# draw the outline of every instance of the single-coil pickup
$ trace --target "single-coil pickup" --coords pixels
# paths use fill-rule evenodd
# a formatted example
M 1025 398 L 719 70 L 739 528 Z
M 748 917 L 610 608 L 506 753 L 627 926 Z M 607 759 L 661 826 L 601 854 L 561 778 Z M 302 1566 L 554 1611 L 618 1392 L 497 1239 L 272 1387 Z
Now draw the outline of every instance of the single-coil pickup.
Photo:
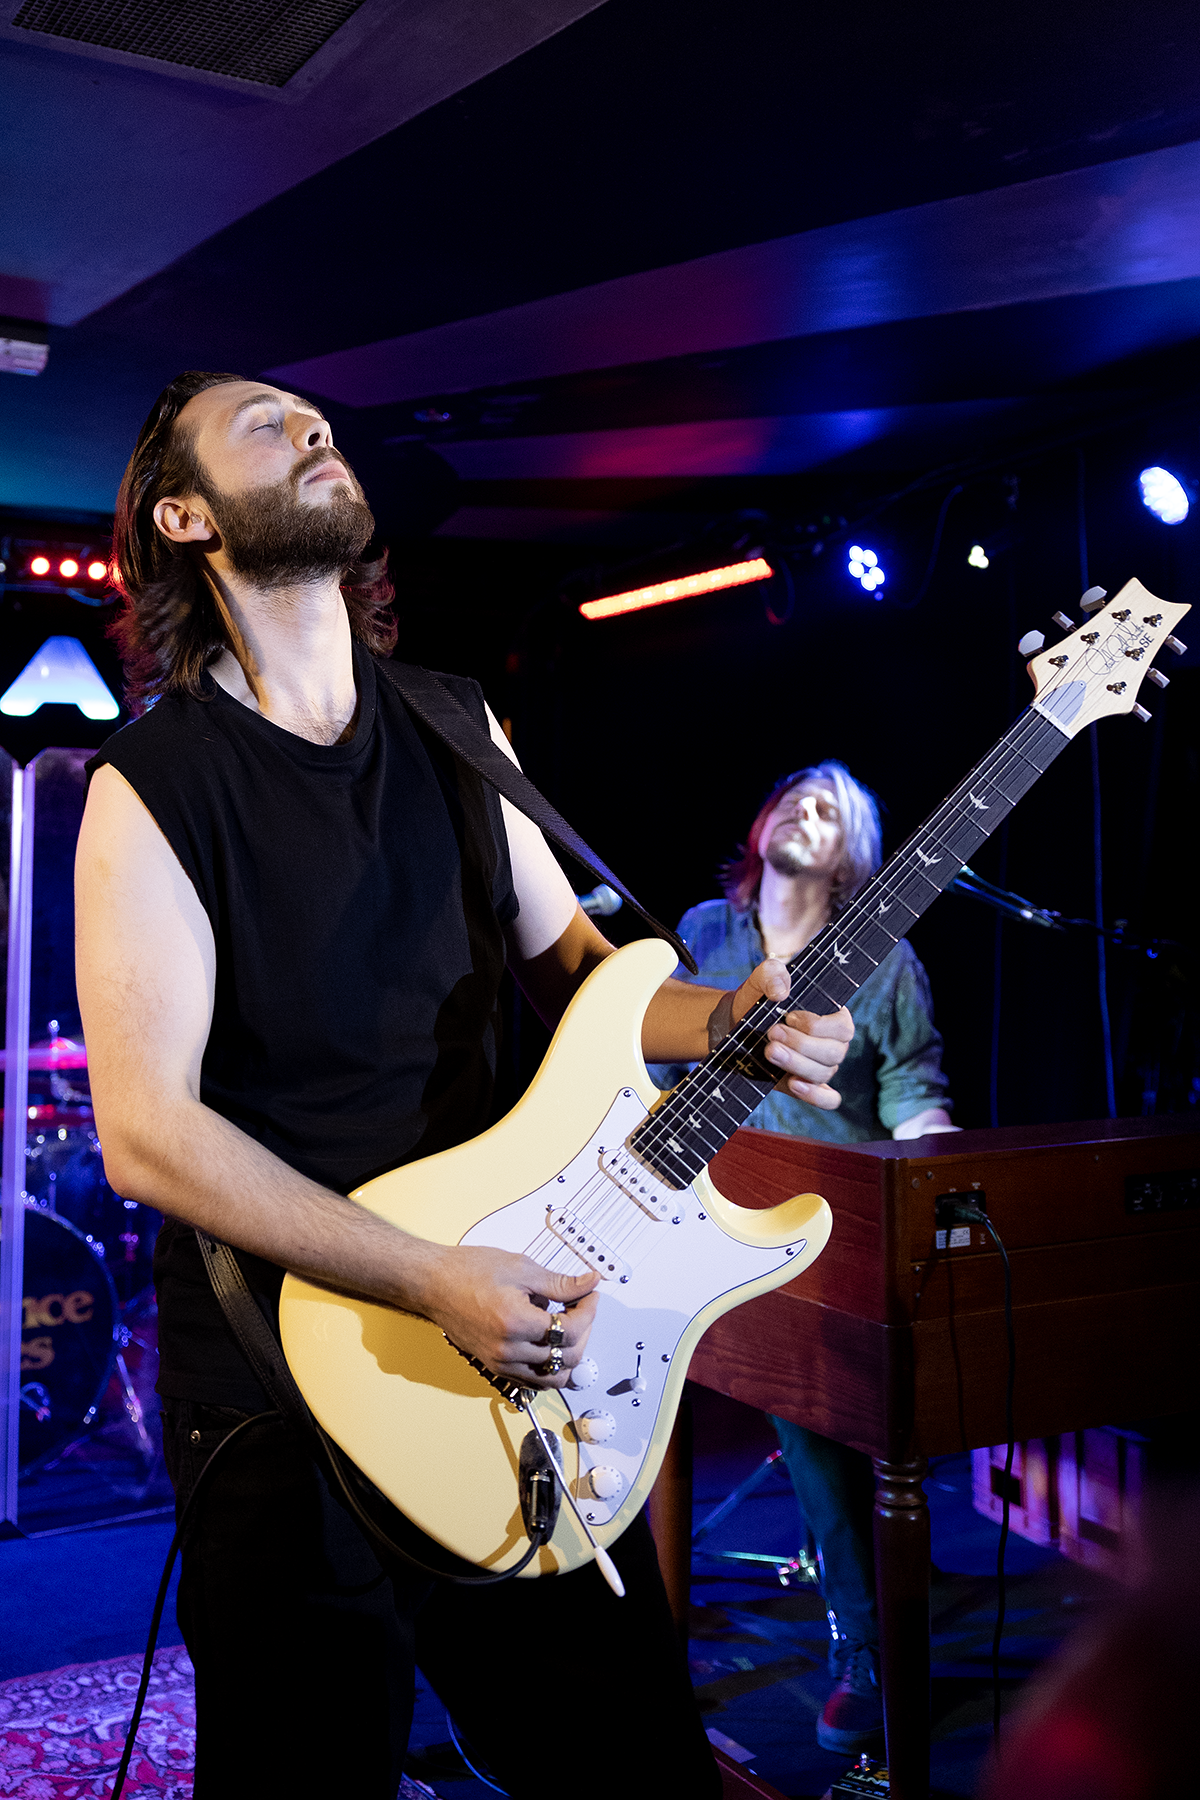
M 630 1153 L 626 1146 L 601 1156 L 601 1168 L 625 1194 L 655 1220 L 667 1219 L 678 1209 L 678 1195 L 664 1196 L 644 1167 Z
M 563 1208 L 554 1208 L 547 1213 L 547 1227 L 581 1259 L 605 1277 L 627 1281 L 630 1273 L 628 1264 L 620 1257 L 610 1250 L 579 1216 Z

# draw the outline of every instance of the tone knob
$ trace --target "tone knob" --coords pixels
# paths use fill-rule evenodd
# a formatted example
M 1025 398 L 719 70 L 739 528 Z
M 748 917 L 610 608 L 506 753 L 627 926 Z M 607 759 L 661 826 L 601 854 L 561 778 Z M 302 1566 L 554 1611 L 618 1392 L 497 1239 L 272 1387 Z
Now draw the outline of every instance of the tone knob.
M 616 1421 L 614 1416 L 606 1410 L 593 1409 L 584 1413 L 576 1420 L 577 1433 L 584 1442 L 596 1444 L 605 1442 L 614 1435 L 616 1427 Z
M 599 1378 L 598 1364 L 590 1357 L 584 1357 L 569 1375 L 567 1385 L 571 1390 L 580 1391 L 591 1387 Z
M 618 1498 L 625 1485 L 624 1478 L 620 1471 L 606 1466 L 599 1466 L 589 1471 L 585 1479 L 586 1490 L 594 1497 L 603 1501 L 608 1501 Z

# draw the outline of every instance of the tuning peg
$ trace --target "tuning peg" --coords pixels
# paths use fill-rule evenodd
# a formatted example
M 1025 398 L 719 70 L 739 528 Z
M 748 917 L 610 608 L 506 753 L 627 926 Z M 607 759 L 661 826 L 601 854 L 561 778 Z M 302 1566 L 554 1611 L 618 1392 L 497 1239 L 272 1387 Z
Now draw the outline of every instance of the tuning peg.
M 1052 622 L 1062 630 L 1067 631 L 1074 629 L 1074 622 L 1071 618 L 1060 611 L 1056 611 L 1052 616 Z
M 1142 722 L 1149 722 L 1152 716 L 1149 711 L 1136 702 L 1132 709 L 1134 715 Z
M 1023 656 L 1030 656 L 1043 647 L 1045 643 L 1045 635 L 1039 631 L 1031 630 L 1021 637 L 1017 644 L 1018 653 Z
M 1147 670 L 1148 679 L 1155 685 L 1161 689 L 1165 689 L 1170 684 L 1170 680 L 1156 668 L 1153 667 Z
M 1080 604 L 1081 608 L 1085 613 L 1089 613 L 1097 609 L 1107 597 L 1107 590 L 1097 586 L 1091 586 L 1086 590 L 1081 599 Z
M 1180 655 L 1184 654 L 1187 648 L 1186 644 L 1172 635 L 1164 640 L 1166 647 L 1176 654 Z

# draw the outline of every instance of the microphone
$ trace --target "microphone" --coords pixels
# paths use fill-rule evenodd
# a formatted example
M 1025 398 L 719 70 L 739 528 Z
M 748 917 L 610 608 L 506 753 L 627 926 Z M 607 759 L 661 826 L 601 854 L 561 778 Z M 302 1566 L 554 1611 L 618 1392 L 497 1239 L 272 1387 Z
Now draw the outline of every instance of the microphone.
M 601 883 L 588 893 L 577 896 L 581 909 L 589 916 L 611 916 L 621 909 L 623 902 L 621 897 L 609 884 Z

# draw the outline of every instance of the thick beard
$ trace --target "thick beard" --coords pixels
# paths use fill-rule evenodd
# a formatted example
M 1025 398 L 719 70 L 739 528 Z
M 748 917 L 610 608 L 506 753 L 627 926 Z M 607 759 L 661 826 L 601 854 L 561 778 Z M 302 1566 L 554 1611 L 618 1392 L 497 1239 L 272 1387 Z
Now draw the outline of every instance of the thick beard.
M 305 505 L 298 499 L 298 483 L 319 462 L 329 459 L 329 451 L 323 451 L 297 467 L 284 481 L 234 496 L 215 490 L 206 492 L 231 570 L 266 591 L 331 576 L 340 577 L 360 556 L 374 532 L 374 518 L 351 471 L 352 492 L 339 484 L 325 504 Z

